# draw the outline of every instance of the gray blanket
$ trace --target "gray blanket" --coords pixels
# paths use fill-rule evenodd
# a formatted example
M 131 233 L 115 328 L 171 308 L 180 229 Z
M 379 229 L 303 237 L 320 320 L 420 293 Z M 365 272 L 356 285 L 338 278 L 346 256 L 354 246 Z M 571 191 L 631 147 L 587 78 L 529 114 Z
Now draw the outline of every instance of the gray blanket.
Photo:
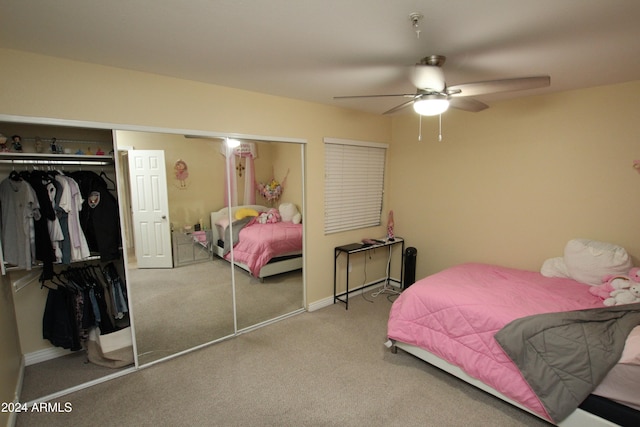
M 562 420 L 578 407 L 582 402 L 597 386 L 620 358 L 628 335 L 635 326 L 640 325 L 640 303 L 618 306 L 558 313 L 541 314 L 518 319 L 508 324 L 495 335 L 496 340 L 521 371 L 522 375 L 542 402 L 553 421 L 558 422 Z
M 225 255 L 232 249 L 230 248 L 234 246 L 238 243 L 239 239 L 239 233 L 249 222 L 256 217 L 249 216 L 238 220 L 234 221 L 231 227 L 226 227 L 224 234 L 224 240 L 223 255 Z M 233 229 L 233 233 L 231 233 L 231 229 Z

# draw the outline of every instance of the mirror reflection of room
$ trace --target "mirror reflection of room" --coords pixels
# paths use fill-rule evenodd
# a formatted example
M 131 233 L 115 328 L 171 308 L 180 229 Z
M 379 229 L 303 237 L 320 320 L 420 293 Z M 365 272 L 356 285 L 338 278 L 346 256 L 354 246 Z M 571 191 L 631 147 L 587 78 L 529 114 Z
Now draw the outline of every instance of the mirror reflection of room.
M 302 147 L 296 144 L 252 141 L 240 141 L 239 147 L 229 147 L 227 153 L 228 184 L 231 208 L 231 227 L 226 227 L 229 215 L 228 208 L 212 213 L 211 220 L 214 235 L 217 235 L 218 244 L 214 253 L 228 260 L 233 257 L 238 329 L 244 329 L 300 309 L 303 304 L 302 268 L 303 220 L 301 211 L 302 201 Z M 225 255 L 225 249 L 233 248 Z
M 224 251 L 224 223 L 237 225 L 236 213 L 244 208 L 251 208 L 259 214 L 276 211 L 283 202 L 301 212 L 302 206 L 302 166 L 301 147 L 297 144 L 251 141 L 255 154 L 249 163 L 246 156 L 228 156 L 226 140 L 222 138 L 186 138 L 182 135 L 142 132 L 116 131 L 116 138 L 122 159 L 143 150 L 161 151 L 164 157 L 168 206 L 165 225 L 170 235 L 172 262 L 170 268 L 146 268 L 135 255 L 141 252 L 136 238 L 134 214 L 124 219 L 128 264 L 129 281 L 139 364 L 145 364 L 233 335 L 239 330 L 303 309 L 303 296 L 301 250 L 285 254 L 287 258 L 276 257 L 276 263 L 253 270 L 239 261 L 240 269 L 233 269 L 230 260 L 235 253 L 233 246 Z M 279 197 L 268 200 L 257 191 L 259 185 L 274 180 L 281 180 L 283 190 Z M 121 181 L 128 184 L 124 190 L 131 206 L 133 201 L 130 171 L 126 170 L 128 161 L 122 160 Z M 248 175 L 254 185 L 245 185 Z M 297 226 L 301 230 L 301 216 Z

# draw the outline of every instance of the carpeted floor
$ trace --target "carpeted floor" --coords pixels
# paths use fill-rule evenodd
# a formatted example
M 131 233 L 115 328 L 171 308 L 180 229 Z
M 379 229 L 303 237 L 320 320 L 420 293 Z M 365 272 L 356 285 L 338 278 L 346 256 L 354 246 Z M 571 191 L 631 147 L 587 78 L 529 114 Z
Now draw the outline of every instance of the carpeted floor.
M 130 294 L 140 364 L 148 363 L 178 352 L 234 334 L 233 306 L 230 263 L 216 258 L 212 261 L 171 269 L 130 269 Z M 303 308 L 303 287 L 301 270 L 266 278 L 263 282 L 236 268 L 235 277 L 235 289 L 237 325 L 240 330 L 291 312 Z
M 369 302 L 361 296 L 351 298 L 349 310 L 338 304 L 313 312 L 301 314 L 182 356 L 63 397 L 57 402 L 68 403 L 71 412 L 19 414 L 16 426 L 174 426 L 178 425 L 249 426 L 543 426 L 547 423 L 497 399 L 401 351 L 393 355 L 384 345 L 388 313 L 391 303 L 384 294 Z

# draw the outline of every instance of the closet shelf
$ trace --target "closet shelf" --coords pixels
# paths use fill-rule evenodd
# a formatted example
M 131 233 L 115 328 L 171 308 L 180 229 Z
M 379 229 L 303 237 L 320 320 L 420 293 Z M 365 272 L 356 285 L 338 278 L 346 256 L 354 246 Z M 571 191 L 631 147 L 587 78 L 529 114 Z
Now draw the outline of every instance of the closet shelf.
M 108 146 L 112 145 L 112 140 L 84 140 L 76 139 L 54 138 L 39 138 L 42 142 L 48 144 L 50 144 L 55 141 L 58 144 L 91 144 L 99 146 L 101 145 Z M 35 142 L 38 138 L 34 137 L 23 137 L 22 140 L 24 142 Z
M 19 164 L 42 164 L 51 165 L 60 164 L 91 165 L 106 165 L 113 164 L 114 160 L 111 155 L 88 155 L 66 154 L 34 153 L 0 152 L 0 163 Z

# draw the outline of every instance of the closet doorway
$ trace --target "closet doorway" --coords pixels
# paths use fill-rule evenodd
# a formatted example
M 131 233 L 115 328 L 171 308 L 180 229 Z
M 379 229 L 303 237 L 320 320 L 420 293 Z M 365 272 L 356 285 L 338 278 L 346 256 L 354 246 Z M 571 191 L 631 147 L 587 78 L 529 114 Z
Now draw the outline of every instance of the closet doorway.
M 58 225 L 67 232 L 48 234 L 51 241 L 59 251 L 54 252 L 56 259 L 43 260 L 39 256 L 27 266 L 13 265 L 9 262 L 3 263 L 3 279 L 11 289 L 13 306 L 1 308 L 15 314 L 19 345 L 9 350 L 24 357 L 24 367 L 20 402 L 27 402 L 54 396 L 69 390 L 133 371 L 134 355 L 127 303 L 114 310 L 115 306 L 107 306 L 116 289 L 107 283 L 107 276 L 119 278 L 120 302 L 126 301 L 125 274 L 121 249 L 118 204 L 112 131 L 78 123 L 12 118 L 4 117 L 0 124 L 0 132 L 12 140 L 14 135 L 19 135 L 20 147 L 10 142 L 0 154 L 0 172 L 3 176 L 16 175 L 15 184 L 24 184 L 36 173 L 46 178 L 46 186 L 54 197 L 46 208 L 39 201 L 41 218 L 52 204 Z M 113 221 L 107 237 L 113 239 L 112 251 L 106 255 L 89 242 L 89 254 L 82 250 L 80 241 L 92 242 L 91 229 L 85 228 L 83 213 L 95 213 L 109 201 L 115 203 L 108 215 Z M 52 311 L 46 307 L 56 307 L 55 313 L 73 315 L 75 320 L 65 324 L 65 334 L 60 335 L 60 323 L 50 321 Z M 93 177 L 105 190 L 83 192 L 82 177 Z M 69 233 L 74 225 L 70 215 L 79 216 L 82 235 Z M 76 189 L 66 186 L 74 180 L 85 202 L 79 210 Z M 98 358 L 95 352 L 98 341 L 101 349 L 111 354 L 106 358 Z M 80 251 L 76 254 L 65 255 L 67 243 Z M 83 310 L 90 306 L 91 292 L 99 310 Z M 56 230 L 55 221 L 47 217 L 49 229 Z M 46 274 L 50 261 L 53 274 Z M 107 341 L 116 346 L 107 351 Z M 68 303 L 71 297 L 76 303 L 72 305 Z M 3 247 L 11 242 L 3 240 Z

